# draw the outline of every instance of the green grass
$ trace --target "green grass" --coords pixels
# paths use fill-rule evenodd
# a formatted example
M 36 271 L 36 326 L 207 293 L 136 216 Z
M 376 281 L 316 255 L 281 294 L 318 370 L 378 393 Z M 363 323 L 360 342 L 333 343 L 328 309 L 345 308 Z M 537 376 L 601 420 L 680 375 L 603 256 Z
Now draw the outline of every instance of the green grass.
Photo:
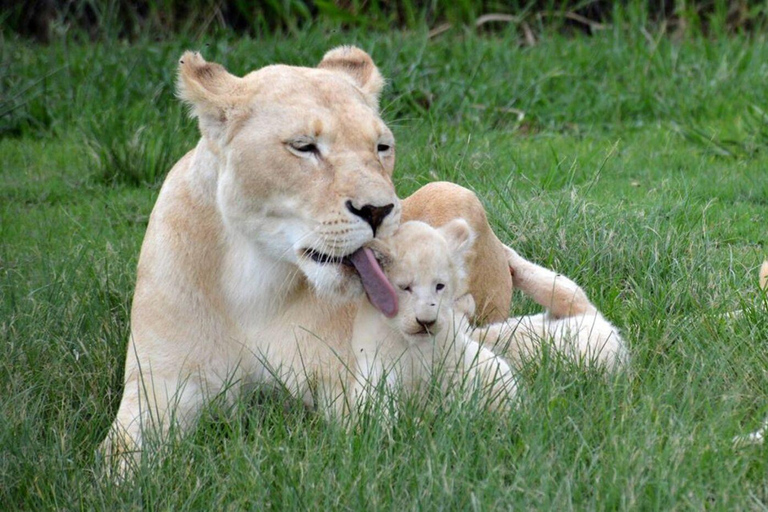
M 545 35 L 535 47 L 522 47 L 515 31 L 480 37 L 463 31 L 429 41 L 422 32 L 383 34 L 301 31 L 289 38 L 185 40 L 163 43 L 55 44 L 44 48 L 8 38 L 0 48 L 0 113 L 0 508 L 5 509 L 403 509 L 763 509 L 768 505 L 767 448 L 733 449 L 730 438 L 757 427 L 768 412 L 768 303 L 756 286 L 756 268 L 768 254 L 768 143 L 761 111 L 767 109 L 766 68 L 768 46 L 762 34 L 717 39 L 646 37 L 639 28 L 614 28 L 589 39 Z M 395 184 L 402 197 L 431 180 L 448 179 L 477 190 L 500 237 L 527 257 L 571 276 L 624 332 L 633 353 L 632 369 L 606 381 L 596 373 L 547 357 L 523 370 L 521 408 L 505 418 L 466 406 L 416 407 L 391 428 L 370 417 L 351 433 L 281 396 L 249 394 L 229 409 L 214 403 L 191 434 L 157 449 L 166 456 L 143 465 L 135 481 L 120 486 L 104 479 L 94 452 L 112 420 L 119 400 L 135 266 L 143 233 L 164 171 L 196 141 L 195 126 L 172 95 L 176 60 L 184 48 L 198 49 L 238 74 L 272 62 L 312 65 L 333 45 L 353 42 L 369 50 L 390 82 L 382 106 L 399 142 Z M 514 312 L 534 311 L 530 303 L 517 296 Z M 719 314 L 743 308 L 743 318 L 728 321 Z

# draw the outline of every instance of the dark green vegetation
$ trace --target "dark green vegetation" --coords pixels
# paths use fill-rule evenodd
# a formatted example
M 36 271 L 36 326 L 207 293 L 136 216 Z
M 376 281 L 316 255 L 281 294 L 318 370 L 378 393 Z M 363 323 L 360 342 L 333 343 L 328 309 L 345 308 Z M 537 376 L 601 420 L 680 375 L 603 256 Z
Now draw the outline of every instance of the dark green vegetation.
M 440 31 L 448 25 L 457 26 L 473 25 L 491 31 L 500 24 L 513 24 L 530 40 L 534 33 L 542 29 L 586 33 L 603 30 L 612 23 L 650 23 L 680 35 L 689 34 L 753 31 L 765 26 L 768 7 L 765 2 L 752 0 L 557 0 L 265 0 L 258 1 L 228 0 L 72 0 L 63 3 L 52 0 L 0 0 L 0 22 L 6 30 L 47 42 L 65 33 L 88 39 L 143 38 L 161 38 L 182 33 L 199 35 L 234 31 L 242 35 L 260 35 L 278 30 L 293 33 L 313 25 L 337 28 L 361 28 L 383 30 L 398 28 L 416 29 L 425 25 Z
M 731 436 L 756 428 L 768 410 L 768 307 L 756 284 L 756 268 L 768 254 L 768 123 L 762 113 L 768 105 L 768 46 L 763 35 L 673 39 L 639 24 L 606 29 L 589 38 L 540 33 L 534 47 L 521 46 L 517 29 L 483 36 L 455 28 L 451 34 L 427 40 L 425 31 L 380 34 L 302 30 L 286 37 L 177 39 L 163 43 L 58 43 L 43 47 L 6 38 L 0 49 L 0 509 L 136 508 L 213 510 L 231 506 L 258 509 L 629 509 L 764 509 L 768 504 L 766 448 L 733 449 Z M 272 62 L 313 65 L 330 46 L 354 42 L 369 51 L 389 81 L 382 108 L 398 139 L 396 185 L 403 196 L 430 180 L 449 179 L 478 191 L 501 238 L 525 256 L 573 277 L 627 336 L 633 355 L 632 369 L 606 381 L 596 373 L 547 357 L 524 369 L 520 410 L 504 418 L 469 407 L 413 408 L 390 430 L 374 418 L 363 418 L 351 433 L 293 405 L 286 397 L 255 394 L 228 408 L 213 404 L 192 434 L 167 446 L 164 460 L 144 466 L 133 483 L 117 486 L 105 480 L 93 452 L 109 426 L 119 398 L 134 272 L 140 243 L 163 174 L 196 142 L 196 127 L 172 95 L 176 61 L 184 48 L 197 49 L 239 74 Z M 534 309 L 518 296 L 514 312 Z M 742 308 L 742 317 L 730 320 L 721 314 Z

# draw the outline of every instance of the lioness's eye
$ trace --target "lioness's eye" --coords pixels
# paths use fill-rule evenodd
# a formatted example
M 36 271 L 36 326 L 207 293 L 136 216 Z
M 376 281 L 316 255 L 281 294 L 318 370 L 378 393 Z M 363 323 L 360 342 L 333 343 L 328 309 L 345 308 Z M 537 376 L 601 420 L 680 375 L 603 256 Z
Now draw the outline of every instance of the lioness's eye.
M 378 143 L 377 150 L 378 152 L 383 153 L 388 151 L 391 149 L 391 145 L 380 143 L 379 145 Z
M 296 150 L 303 153 L 318 153 L 318 147 L 313 143 L 299 143 L 291 145 Z
M 438 291 L 438 292 L 444 289 L 445 287 L 446 286 L 442 283 L 438 283 L 436 286 L 436 291 Z

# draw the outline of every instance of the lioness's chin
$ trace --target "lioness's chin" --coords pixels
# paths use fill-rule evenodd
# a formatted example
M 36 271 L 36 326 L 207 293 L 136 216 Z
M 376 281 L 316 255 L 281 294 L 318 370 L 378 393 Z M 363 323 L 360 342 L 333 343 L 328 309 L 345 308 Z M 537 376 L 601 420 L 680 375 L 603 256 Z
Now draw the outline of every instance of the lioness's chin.
M 320 264 L 313 262 L 306 262 L 298 265 L 319 297 L 326 300 L 345 302 L 356 300 L 363 296 L 364 291 L 359 276 L 353 268 L 343 264 Z

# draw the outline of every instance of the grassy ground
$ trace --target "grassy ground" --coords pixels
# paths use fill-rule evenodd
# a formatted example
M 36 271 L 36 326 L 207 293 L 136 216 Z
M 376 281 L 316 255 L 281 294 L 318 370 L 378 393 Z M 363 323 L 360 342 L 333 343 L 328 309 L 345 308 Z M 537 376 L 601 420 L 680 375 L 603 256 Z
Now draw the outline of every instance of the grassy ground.
M 768 254 L 768 125 L 760 109 L 768 106 L 768 46 L 763 36 L 675 41 L 639 30 L 615 29 L 587 38 L 543 37 L 535 47 L 520 47 L 515 33 L 479 37 L 459 32 L 431 40 L 418 33 L 375 34 L 304 31 L 290 39 L 220 39 L 158 43 L 32 46 L 8 39 L 0 47 L 0 330 L 0 508 L 329 509 L 761 509 L 768 507 L 767 448 L 733 449 L 731 436 L 757 427 L 768 410 L 766 298 L 756 288 L 756 268 Z M 130 301 L 139 246 L 164 171 L 195 143 L 195 127 L 173 96 L 174 63 L 184 48 L 200 49 L 238 74 L 272 62 L 314 65 L 331 46 L 354 41 L 369 51 L 391 82 L 383 100 L 384 114 L 398 137 L 397 189 L 404 196 L 430 180 L 449 179 L 478 191 L 500 236 L 525 256 L 573 277 L 626 335 L 634 358 L 631 370 L 610 379 L 548 357 L 523 369 L 523 403 L 513 415 L 502 417 L 465 407 L 412 408 L 415 419 L 403 418 L 391 430 L 369 417 L 351 433 L 280 397 L 254 394 L 229 409 L 213 404 L 192 434 L 168 445 L 160 462 L 148 461 L 133 483 L 118 486 L 103 478 L 93 452 L 109 426 L 119 401 Z M 743 317 L 729 321 L 718 314 L 743 308 Z M 518 296 L 514 312 L 532 311 L 531 305 Z

